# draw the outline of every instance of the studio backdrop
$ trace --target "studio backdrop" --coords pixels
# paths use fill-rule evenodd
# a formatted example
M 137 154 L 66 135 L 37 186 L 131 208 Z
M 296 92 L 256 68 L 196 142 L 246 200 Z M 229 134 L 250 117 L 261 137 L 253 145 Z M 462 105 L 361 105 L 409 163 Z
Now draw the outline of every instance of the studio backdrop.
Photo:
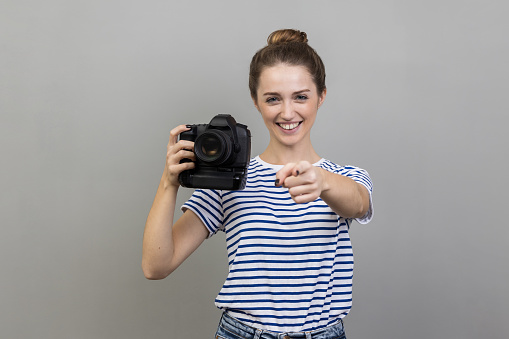
M 313 144 L 320 155 L 342 165 L 355 165 L 367 169 L 374 183 L 374 219 L 369 225 L 352 224 L 351 233 L 355 257 L 353 308 L 345 320 L 347 338 L 448 338 L 508 338 L 509 229 L 503 215 L 507 207 L 508 83 L 508 4 L 504 1 L 294 1 L 121 1 L 5 0 L 0 6 L 0 269 L 0 337 L 5 338 L 97 339 L 122 338 L 212 338 L 221 314 L 213 302 L 228 271 L 224 233 L 207 240 L 171 277 L 160 281 L 146 281 L 140 268 L 143 228 L 163 170 L 169 131 L 179 124 L 207 123 L 214 114 L 229 113 L 252 130 L 252 156 L 264 151 L 269 135 L 251 100 L 247 84 L 249 63 L 254 53 L 266 44 L 268 33 L 281 28 L 295 28 L 307 32 L 310 45 L 320 53 L 327 70 L 327 95 L 312 132 Z M 192 194 L 192 189 L 180 189 L 179 206 Z

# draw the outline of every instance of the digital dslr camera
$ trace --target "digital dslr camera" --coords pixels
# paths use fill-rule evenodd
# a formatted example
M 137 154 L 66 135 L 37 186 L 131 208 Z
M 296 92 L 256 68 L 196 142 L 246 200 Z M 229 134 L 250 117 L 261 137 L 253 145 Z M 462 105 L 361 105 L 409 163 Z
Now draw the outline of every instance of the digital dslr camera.
M 207 124 L 188 125 L 190 131 L 185 131 L 180 134 L 180 140 L 194 141 L 194 151 L 196 156 L 195 169 L 185 170 L 179 174 L 179 182 L 183 187 L 231 190 L 241 190 L 245 188 L 247 176 L 247 169 L 250 161 L 251 143 L 251 135 L 249 129 L 244 124 L 238 124 L 232 116 L 227 114 L 218 114 Z M 189 159 L 184 159 L 180 162 L 189 162 Z

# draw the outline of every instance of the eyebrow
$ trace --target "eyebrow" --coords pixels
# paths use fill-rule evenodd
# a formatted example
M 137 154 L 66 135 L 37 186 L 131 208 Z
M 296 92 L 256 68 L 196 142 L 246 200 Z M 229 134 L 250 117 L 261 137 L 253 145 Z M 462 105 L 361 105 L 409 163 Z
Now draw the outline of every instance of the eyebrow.
M 262 95 L 264 96 L 268 96 L 277 95 L 281 95 L 277 92 L 267 92 Z M 310 92 L 310 90 L 308 89 L 302 89 L 304 90 L 297 91 L 291 94 L 294 94 L 292 95 L 299 94 L 306 92 Z

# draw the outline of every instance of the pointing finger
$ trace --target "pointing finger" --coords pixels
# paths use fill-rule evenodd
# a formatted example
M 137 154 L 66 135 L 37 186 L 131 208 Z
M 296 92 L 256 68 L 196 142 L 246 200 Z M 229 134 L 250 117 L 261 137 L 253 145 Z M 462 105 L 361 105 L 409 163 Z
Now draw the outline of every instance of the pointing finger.
M 294 176 L 297 174 L 298 176 L 298 170 L 296 173 L 294 168 L 296 164 L 294 163 L 288 163 L 276 173 L 275 187 L 276 186 L 284 185 L 284 181 L 290 176 Z

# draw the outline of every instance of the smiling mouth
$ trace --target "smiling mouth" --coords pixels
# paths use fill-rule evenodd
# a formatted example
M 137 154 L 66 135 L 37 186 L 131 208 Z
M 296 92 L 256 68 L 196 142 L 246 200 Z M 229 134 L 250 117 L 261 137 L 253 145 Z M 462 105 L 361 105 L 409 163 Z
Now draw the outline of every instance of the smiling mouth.
M 294 129 L 299 126 L 302 122 L 297 122 L 293 123 L 275 123 L 279 126 L 285 130 L 290 130 Z

